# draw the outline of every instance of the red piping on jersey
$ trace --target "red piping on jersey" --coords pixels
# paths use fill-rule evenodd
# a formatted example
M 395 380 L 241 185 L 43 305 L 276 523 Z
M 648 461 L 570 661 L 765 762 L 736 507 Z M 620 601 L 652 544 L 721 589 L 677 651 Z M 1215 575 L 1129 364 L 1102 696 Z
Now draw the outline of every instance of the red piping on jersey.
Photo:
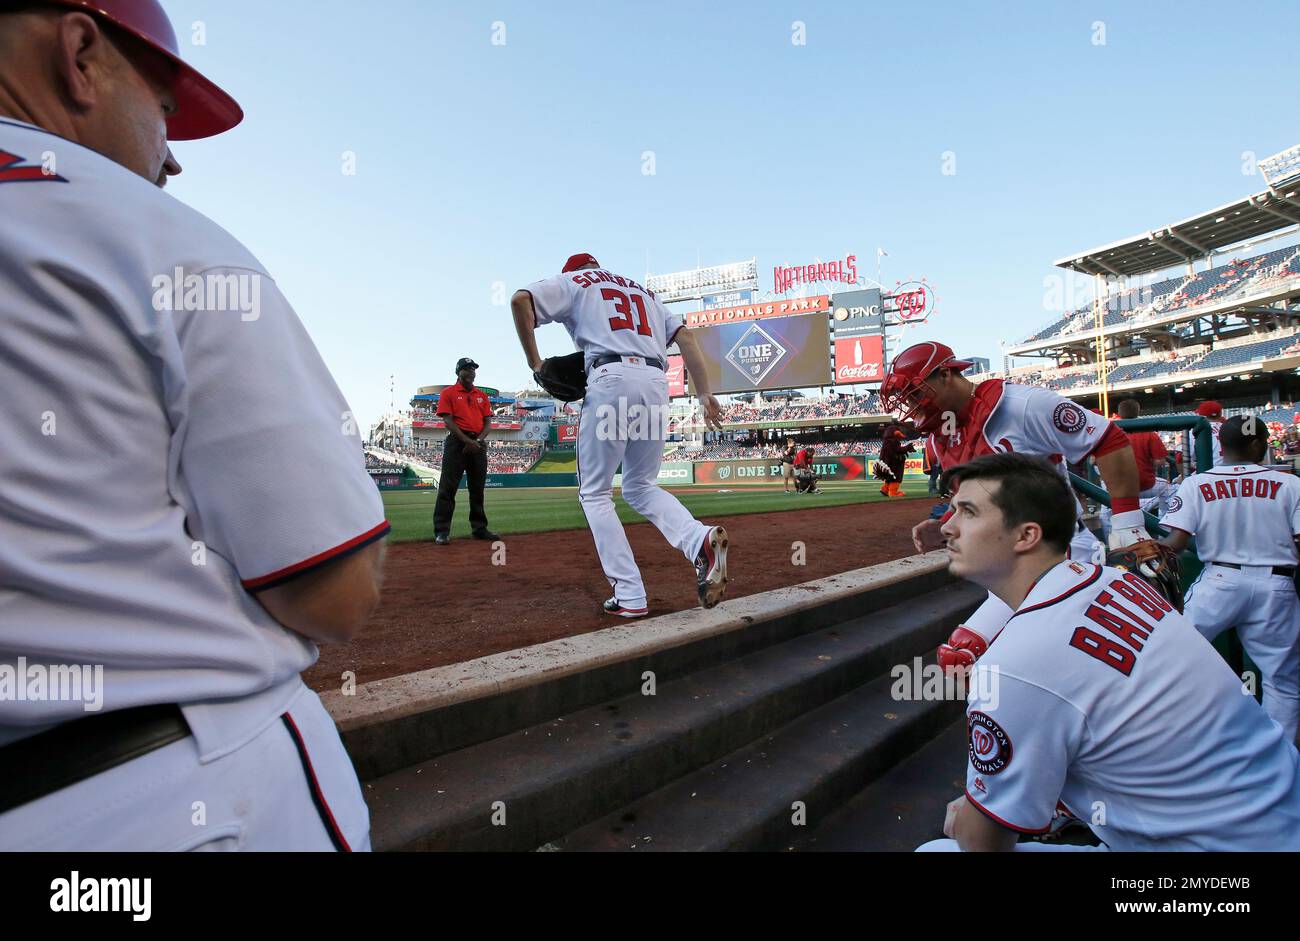
M 1094 572 L 1088 578 L 1054 598 L 1016 611 L 1008 621 L 1022 614 L 1042 609 L 1055 604 L 1088 587 L 1098 581 L 1102 571 L 1101 567 L 1093 564 Z
M 973 798 L 968 788 L 965 793 L 968 800 L 974 807 L 987 817 L 999 825 L 1017 832 L 1027 834 L 1041 834 L 1050 831 L 1050 820 L 1048 825 L 1041 828 L 1033 829 L 1016 826 L 1004 820 L 983 806 Z
M 372 529 L 346 542 L 293 565 L 260 577 L 243 581 L 242 585 L 248 592 L 257 592 L 276 587 L 321 565 L 357 551 L 387 535 L 391 527 L 388 522 L 384 521 Z
M 1090 453 L 1094 457 L 1103 456 L 1126 447 L 1131 447 L 1131 442 L 1125 431 L 1113 422 Z
M 290 713 L 285 711 L 282 717 L 298 752 L 308 784 L 311 796 L 331 841 L 339 852 L 353 852 L 341 830 L 329 806 L 321 789 L 304 740 Z
M 677 335 L 681 330 L 685 328 L 685 324 L 684 323 L 678 327 L 669 338 L 666 344 L 666 346 L 672 345 Z
M 1270 468 L 1262 468 L 1256 471 L 1244 471 L 1237 473 L 1217 473 L 1218 468 L 1214 468 L 1203 473 L 1207 475 L 1227 477 L 1232 476 L 1243 476 L 1270 472 Z

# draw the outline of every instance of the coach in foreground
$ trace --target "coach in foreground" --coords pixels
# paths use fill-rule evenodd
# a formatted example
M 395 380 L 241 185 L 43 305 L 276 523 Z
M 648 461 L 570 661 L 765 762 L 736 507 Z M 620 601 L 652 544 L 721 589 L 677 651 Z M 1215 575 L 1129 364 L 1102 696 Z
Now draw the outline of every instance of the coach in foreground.
M 924 845 L 921 850 L 1081 849 L 1033 843 L 1016 846 L 1021 834 L 1047 833 L 1058 804 L 1083 821 L 1110 850 L 1300 850 L 1300 754 L 1244 690 L 1239 679 L 1186 618 L 1144 579 L 1119 569 L 1066 559 L 1075 524 L 1075 500 L 1067 484 L 1047 462 L 1021 454 L 983 456 L 951 470 L 954 513 L 944 525 L 951 572 L 988 589 L 1015 612 L 974 667 L 968 711 L 968 764 L 965 794 L 949 804 L 943 839 Z

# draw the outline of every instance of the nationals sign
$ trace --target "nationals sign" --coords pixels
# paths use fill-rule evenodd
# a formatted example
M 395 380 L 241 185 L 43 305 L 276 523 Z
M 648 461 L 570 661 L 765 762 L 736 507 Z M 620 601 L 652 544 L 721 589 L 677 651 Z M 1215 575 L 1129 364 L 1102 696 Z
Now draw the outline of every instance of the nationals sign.
M 693 327 L 747 320 L 824 312 L 830 309 L 831 298 L 827 294 L 801 298 L 795 298 L 691 312 L 686 313 L 685 323 L 687 327 Z
M 841 261 L 821 262 L 797 266 L 779 266 L 774 268 L 774 293 L 785 293 L 793 289 L 794 285 L 833 281 L 849 284 L 855 284 L 858 278 L 856 260 L 856 255 L 850 255 Z

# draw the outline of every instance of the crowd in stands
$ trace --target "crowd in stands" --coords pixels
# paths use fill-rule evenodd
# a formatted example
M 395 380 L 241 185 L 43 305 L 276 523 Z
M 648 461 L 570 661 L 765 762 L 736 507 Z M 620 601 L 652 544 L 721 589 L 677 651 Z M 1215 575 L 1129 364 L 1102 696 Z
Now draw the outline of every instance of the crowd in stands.
M 1245 259 L 1234 259 L 1226 265 L 1162 281 L 1153 285 L 1137 286 L 1108 298 L 1104 322 L 1107 327 L 1119 325 L 1127 321 L 1142 321 L 1164 317 L 1235 298 L 1266 294 L 1300 276 L 1300 246 L 1293 245 Z M 1095 324 L 1094 307 L 1090 304 L 1068 314 L 1026 338 L 1025 343 L 1094 330 Z
M 827 418 L 838 418 L 856 415 L 880 415 L 879 395 L 873 392 L 869 394 L 847 396 L 833 395 L 822 398 L 806 398 L 770 401 L 757 403 L 734 402 L 723 407 L 721 422 L 725 424 L 760 422 L 780 422 Z M 688 426 L 697 425 L 702 420 L 697 410 L 684 422 Z
M 1171 377 L 1179 373 L 1221 369 L 1239 365 L 1243 366 L 1264 359 L 1300 351 L 1300 334 L 1289 331 L 1268 338 L 1230 346 L 1206 349 L 1202 348 L 1186 353 L 1164 352 L 1148 357 L 1114 361 L 1107 380 L 1111 388 L 1121 383 Z M 1095 364 L 1087 364 L 1065 369 L 1045 369 L 1040 371 L 1013 375 L 1009 381 L 1040 386 L 1063 394 L 1097 385 Z
M 525 443 L 505 442 L 488 439 L 488 473 L 525 473 L 540 459 L 542 452 L 542 443 Z M 443 451 L 443 443 L 418 441 L 398 452 L 404 459 L 414 461 L 428 467 L 440 470 Z

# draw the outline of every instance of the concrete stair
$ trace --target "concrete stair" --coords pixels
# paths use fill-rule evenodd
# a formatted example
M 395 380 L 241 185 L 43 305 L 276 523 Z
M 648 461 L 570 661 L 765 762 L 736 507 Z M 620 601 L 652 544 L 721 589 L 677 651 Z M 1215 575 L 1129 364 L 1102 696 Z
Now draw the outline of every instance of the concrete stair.
M 606 680 L 592 674 L 556 680 L 556 688 L 531 691 L 490 722 L 482 718 L 483 703 L 458 704 L 441 717 L 437 710 L 401 721 L 428 756 L 412 761 L 409 743 L 399 752 L 374 747 L 373 766 L 395 765 L 389 754 L 408 756 L 404 764 L 364 778 L 376 850 L 488 850 L 733 849 L 787 849 L 821 828 L 837 809 L 960 717 L 964 702 L 894 700 L 890 668 L 926 656 L 985 597 L 983 592 L 944 576 L 865 593 L 848 606 L 840 602 L 818 615 L 757 623 L 725 641 L 713 637 L 667 651 L 654 695 L 643 695 L 644 662 L 608 667 Z M 449 726 L 467 715 L 473 717 L 476 733 Z M 795 801 L 803 801 L 804 824 L 792 825 Z M 384 730 L 370 729 L 357 739 L 377 742 Z M 556 715 L 557 703 L 576 705 Z

